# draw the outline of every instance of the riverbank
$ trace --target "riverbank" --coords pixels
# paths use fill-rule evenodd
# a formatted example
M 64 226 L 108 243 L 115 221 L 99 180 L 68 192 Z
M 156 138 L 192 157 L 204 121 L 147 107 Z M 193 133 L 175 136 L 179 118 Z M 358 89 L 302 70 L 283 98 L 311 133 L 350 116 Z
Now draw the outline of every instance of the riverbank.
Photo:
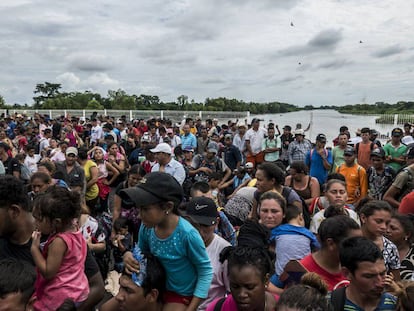
M 255 116 L 264 120 L 263 124 L 267 124 L 270 122 L 277 124 L 282 133 L 282 128 L 286 125 L 290 125 L 294 130 L 299 122 L 302 126 L 302 128 L 306 128 L 310 124 L 309 130 L 305 133 L 307 138 L 314 142 L 317 135 L 321 133 L 325 134 L 327 137 L 327 146 L 332 146 L 332 140 L 338 136 L 340 126 L 347 126 L 349 129 L 351 134 L 351 138 L 356 136 L 355 132 L 363 127 L 368 127 L 376 130 L 380 133 L 382 138 L 381 141 L 385 143 L 388 139 L 395 124 L 377 124 L 376 120 L 380 115 L 362 115 L 342 114 L 334 110 L 314 110 L 310 111 L 303 111 L 280 114 L 259 115 Z

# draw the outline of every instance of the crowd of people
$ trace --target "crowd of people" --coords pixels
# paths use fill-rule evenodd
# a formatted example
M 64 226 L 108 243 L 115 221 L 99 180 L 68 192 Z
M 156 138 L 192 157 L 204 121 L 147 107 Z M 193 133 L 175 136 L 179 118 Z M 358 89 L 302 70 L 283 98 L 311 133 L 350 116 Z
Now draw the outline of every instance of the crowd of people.
M 377 140 L 377 131 L 365 127 L 357 130 L 353 138 L 347 126 L 341 126 L 331 146 L 323 132 L 310 139 L 299 123 L 294 130 L 286 124 L 281 131 L 277 125 L 254 118 L 249 124 L 232 120 L 220 125 L 217 119 L 205 120 L 188 118 L 179 123 L 161 119 L 139 120 L 92 115 L 89 119 L 66 116 L 53 119 L 37 113 L 31 118 L 20 114 L 4 115 L 0 122 L 0 310 L 140 310 L 193 311 L 238 310 L 242 311 L 305 310 L 414 310 L 414 134 L 410 124 L 394 128 L 388 142 Z

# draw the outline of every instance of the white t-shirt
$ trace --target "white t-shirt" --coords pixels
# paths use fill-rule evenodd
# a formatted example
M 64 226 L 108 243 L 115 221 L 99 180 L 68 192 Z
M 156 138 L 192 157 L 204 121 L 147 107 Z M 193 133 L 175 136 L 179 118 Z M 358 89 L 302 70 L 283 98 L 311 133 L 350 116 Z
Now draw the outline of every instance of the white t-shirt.
M 40 152 L 50 147 L 49 139 L 48 139 L 44 137 L 40 140 L 39 145 L 39 152 Z
M 65 160 L 66 159 L 65 154 L 59 149 L 61 148 L 56 148 L 54 149 L 53 149 L 50 155 L 51 161 L 54 162 L 61 162 Z
M 178 136 L 176 135 L 175 134 L 171 140 L 171 144 L 172 148 L 174 148 L 178 146 L 179 145 L 181 145 L 181 138 Z
M 319 226 L 320 226 L 321 222 L 325 219 L 324 214 L 325 210 L 322 210 L 320 211 L 314 215 L 310 224 L 310 228 L 309 229 L 312 233 L 317 234 Z M 358 214 L 354 211 L 350 209 L 346 209 L 346 210 L 348 213 L 349 217 L 353 219 L 360 225 L 360 220 Z
M 266 129 L 262 128 L 259 127 L 257 131 L 253 130 L 253 128 L 250 129 L 246 132 L 245 137 L 245 141 L 250 141 L 250 145 L 253 153 L 259 153 L 262 149 L 262 143 L 266 136 L 267 136 L 267 132 Z
M 230 243 L 225 240 L 218 235 L 214 234 L 214 238 L 210 245 L 206 247 L 206 250 L 212 266 L 213 270 L 213 278 L 208 292 L 208 296 L 198 308 L 197 310 L 202 311 L 206 310 L 207 306 L 214 300 L 221 297 L 224 297 L 227 292 L 230 292 L 227 269 L 227 261 L 223 265 L 219 260 L 219 256 L 221 252 L 225 247 L 230 246 Z
M 91 137 L 90 141 L 91 143 L 95 142 L 95 143 L 99 140 L 103 139 L 104 137 L 103 130 L 101 129 L 103 128 L 98 125 L 94 127 L 92 127 L 91 132 Z
M 36 154 L 32 157 L 31 158 L 28 154 L 26 157 L 24 161 L 24 165 L 28 168 L 31 174 L 37 172 L 37 164 L 40 160 L 40 155 Z

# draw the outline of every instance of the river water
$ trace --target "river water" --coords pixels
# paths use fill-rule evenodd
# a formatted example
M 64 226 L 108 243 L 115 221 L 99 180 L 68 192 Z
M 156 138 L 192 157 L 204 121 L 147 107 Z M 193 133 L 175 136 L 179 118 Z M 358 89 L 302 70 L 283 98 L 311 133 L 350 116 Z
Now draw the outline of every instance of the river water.
M 332 146 L 332 140 L 338 135 L 340 127 L 344 125 L 348 127 L 351 133 L 351 137 L 355 137 L 355 131 L 363 127 L 368 127 L 372 129 L 376 129 L 380 134 L 389 135 L 395 126 L 391 124 L 376 124 L 375 119 L 379 117 L 377 116 L 342 114 L 334 110 L 315 110 L 311 111 L 302 111 L 277 114 L 267 114 L 254 116 L 264 120 L 263 125 L 267 125 L 270 121 L 278 125 L 280 130 L 286 125 L 290 125 L 294 131 L 297 123 L 302 123 L 302 128 L 306 128 L 309 123 L 311 123 L 310 129 L 306 133 L 307 138 L 314 142 L 316 137 L 320 133 L 324 133 L 328 138 L 327 146 Z

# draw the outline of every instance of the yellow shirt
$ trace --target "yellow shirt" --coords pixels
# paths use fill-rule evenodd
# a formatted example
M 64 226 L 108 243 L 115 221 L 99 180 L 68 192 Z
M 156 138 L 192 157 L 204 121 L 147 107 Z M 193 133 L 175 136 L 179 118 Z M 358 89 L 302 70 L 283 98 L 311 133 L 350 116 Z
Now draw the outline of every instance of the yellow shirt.
M 96 183 L 86 190 L 85 197 L 86 201 L 88 201 L 94 199 L 98 196 L 99 192 L 99 189 Z M 87 161 L 84 166 L 85 175 L 86 183 L 87 183 L 90 181 L 92 177 L 91 178 L 90 168 L 93 167 L 97 167 L 97 164 L 91 160 L 87 160 Z
M 255 187 L 256 185 L 257 180 L 258 179 L 255 178 L 251 179 L 247 185 L 249 187 Z
M 191 133 L 196 136 L 197 132 L 197 128 L 194 126 L 190 128 L 190 133 Z M 184 132 L 181 128 L 180 131 L 180 135 L 184 135 Z

